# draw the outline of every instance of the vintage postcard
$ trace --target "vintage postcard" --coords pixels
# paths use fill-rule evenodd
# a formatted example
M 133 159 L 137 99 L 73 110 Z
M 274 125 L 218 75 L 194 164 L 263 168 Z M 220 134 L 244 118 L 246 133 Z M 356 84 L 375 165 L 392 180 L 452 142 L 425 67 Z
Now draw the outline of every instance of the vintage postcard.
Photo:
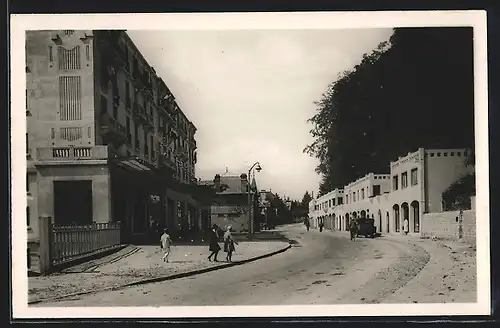
M 14 318 L 155 318 L 467 315 L 490 313 L 489 204 L 486 13 L 479 11 L 271 13 L 68 15 L 12 15 L 11 26 L 12 293 Z

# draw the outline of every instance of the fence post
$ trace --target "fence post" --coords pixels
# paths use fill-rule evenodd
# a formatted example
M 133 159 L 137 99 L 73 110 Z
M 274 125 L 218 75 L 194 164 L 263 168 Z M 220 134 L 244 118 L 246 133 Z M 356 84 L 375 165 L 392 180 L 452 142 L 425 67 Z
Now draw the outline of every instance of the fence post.
M 119 221 L 117 222 L 118 230 L 118 245 L 121 245 L 121 238 L 122 230 L 121 221 Z
M 39 250 L 39 258 L 40 256 L 39 264 L 40 274 L 45 275 L 49 273 L 52 268 L 52 218 L 48 216 L 41 216 L 39 219 L 39 239 L 40 243 Z

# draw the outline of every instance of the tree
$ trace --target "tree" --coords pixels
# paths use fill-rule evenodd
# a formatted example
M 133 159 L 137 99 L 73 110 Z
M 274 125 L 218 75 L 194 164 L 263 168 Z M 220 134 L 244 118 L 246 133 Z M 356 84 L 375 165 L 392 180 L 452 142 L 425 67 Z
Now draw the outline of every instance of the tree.
M 452 210 L 462 210 L 471 209 L 471 196 L 475 195 L 475 174 L 468 174 L 462 177 L 461 177 L 447 188 L 442 194 L 443 206 L 443 210 L 447 211 Z
M 307 121 L 314 125 L 310 132 L 314 141 L 303 150 L 320 160 L 316 170 L 322 177 L 319 189 L 319 195 L 343 186 L 369 172 L 389 172 L 388 162 L 420 147 L 429 148 L 454 148 L 473 147 L 474 140 L 473 53 L 472 28 L 447 27 L 443 28 L 397 28 L 387 42 L 383 42 L 369 54 L 365 54 L 359 64 L 339 75 L 337 80 L 330 84 L 320 100 L 316 102 L 317 113 Z
M 308 209 L 309 203 L 312 199 L 312 196 L 308 193 L 310 192 L 306 191 L 300 203 L 300 206 L 303 208 Z

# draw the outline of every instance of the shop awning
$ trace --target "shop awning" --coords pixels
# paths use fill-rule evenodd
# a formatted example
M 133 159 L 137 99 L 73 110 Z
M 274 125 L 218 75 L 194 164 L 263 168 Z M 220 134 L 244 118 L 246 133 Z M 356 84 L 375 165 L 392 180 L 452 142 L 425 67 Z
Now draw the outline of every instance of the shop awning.
M 137 171 L 142 172 L 148 172 L 153 171 L 154 167 L 148 163 L 137 156 L 128 156 L 124 157 L 117 157 L 112 160 L 117 165 L 129 170 Z

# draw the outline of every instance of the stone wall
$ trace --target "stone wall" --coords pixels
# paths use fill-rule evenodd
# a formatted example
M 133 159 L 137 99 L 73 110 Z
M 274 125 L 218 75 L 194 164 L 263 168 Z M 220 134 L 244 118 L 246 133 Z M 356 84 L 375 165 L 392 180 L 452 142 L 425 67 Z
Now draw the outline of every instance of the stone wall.
M 422 230 L 422 236 L 427 237 L 434 237 L 446 239 L 458 240 L 460 239 L 471 244 L 476 244 L 476 215 L 475 210 L 465 210 L 463 213 L 461 224 L 460 221 L 460 211 L 453 211 L 434 213 L 427 213 L 423 215 Z M 462 231 L 460 234 L 460 224 L 462 227 Z

